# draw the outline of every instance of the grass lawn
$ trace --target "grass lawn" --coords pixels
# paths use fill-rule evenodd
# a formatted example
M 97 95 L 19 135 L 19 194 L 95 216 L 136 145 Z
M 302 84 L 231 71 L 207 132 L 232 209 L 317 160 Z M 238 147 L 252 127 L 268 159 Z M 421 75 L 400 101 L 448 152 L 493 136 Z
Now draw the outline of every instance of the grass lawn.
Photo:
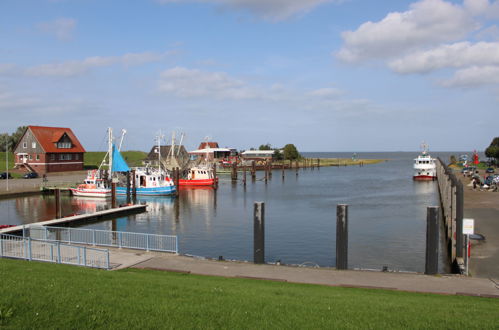
M 129 166 L 133 167 L 138 166 L 142 166 L 142 160 L 147 157 L 147 153 L 140 151 L 125 151 L 121 153 L 123 157 Z M 84 166 L 89 169 L 94 168 L 98 168 L 102 161 L 106 153 L 107 152 L 86 152 L 84 156 Z
M 6 153 L 4 152 L 0 152 L 0 172 L 5 172 L 6 170 Z M 10 151 L 8 157 L 9 169 L 10 169 L 14 167 L 14 154 L 11 152 Z
M 145 270 L 128 269 L 114 272 L 88 269 L 71 266 L 3 259 L 0 259 L 1 292 L 0 297 L 0 328 L 10 329 L 31 328 L 46 328 L 69 329 L 98 328 L 126 329 L 131 328 L 151 329 L 162 328 L 256 329 L 293 328 L 380 328 L 497 329 L 499 322 L 499 299 L 410 293 L 378 290 L 343 288 L 254 280 L 201 276 Z

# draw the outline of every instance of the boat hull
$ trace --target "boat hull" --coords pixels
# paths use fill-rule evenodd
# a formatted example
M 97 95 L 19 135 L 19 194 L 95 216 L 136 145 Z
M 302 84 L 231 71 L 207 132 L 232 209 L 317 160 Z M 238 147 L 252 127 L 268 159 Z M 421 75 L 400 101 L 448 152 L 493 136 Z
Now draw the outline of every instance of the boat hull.
M 414 181 L 431 181 L 436 180 L 436 176 L 428 175 L 414 175 L 413 178 Z
M 72 192 L 73 196 L 86 197 L 111 198 L 111 190 L 109 189 L 88 189 L 70 188 L 71 192 Z
M 135 193 L 136 195 L 145 196 L 165 196 L 172 195 L 176 193 L 176 189 L 175 186 L 165 186 L 163 187 L 141 187 L 135 188 Z M 126 195 L 127 191 L 127 187 L 117 187 L 116 190 L 116 194 L 119 195 Z
M 216 184 L 217 181 L 218 183 L 218 178 L 216 179 L 198 179 L 200 180 L 193 179 L 195 180 L 181 179 L 179 181 L 179 186 L 195 187 L 198 186 L 212 186 Z

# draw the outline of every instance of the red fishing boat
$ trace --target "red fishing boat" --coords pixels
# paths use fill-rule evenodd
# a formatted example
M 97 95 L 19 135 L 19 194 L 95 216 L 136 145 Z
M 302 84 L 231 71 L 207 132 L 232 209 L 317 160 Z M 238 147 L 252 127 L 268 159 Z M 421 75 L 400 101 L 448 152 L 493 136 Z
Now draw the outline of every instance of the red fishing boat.
M 205 186 L 215 186 L 218 182 L 218 178 L 214 178 L 214 172 L 212 168 L 205 166 L 196 166 L 189 169 L 187 176 L 187 178 L 183 179 L 179 179 L 179 186 L 188 186 L 192 187 Z

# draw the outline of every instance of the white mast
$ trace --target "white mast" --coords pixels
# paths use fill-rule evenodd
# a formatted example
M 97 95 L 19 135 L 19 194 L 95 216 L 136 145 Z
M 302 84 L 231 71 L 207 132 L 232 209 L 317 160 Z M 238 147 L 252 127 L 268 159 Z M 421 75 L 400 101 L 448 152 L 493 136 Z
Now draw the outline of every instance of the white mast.
M 113 157 L 113 153 L 112 148 L 113 148 L 113 144 L 112 139 L 113 141 L 112 129 L 110 126 L 108 129 L 108 148 L 109 166 L 109 173 L 111 177 L 112 175 L 112 166 L 113 160 L 112 162 Z
M 181 136 L 179 146 L 177 153 L 177 158 L 179 154 L 180 153 L 180 149 L 182 145 L 184 136 L 186 134 L 182 133 L 181 132 Z
M 118 149 L 120 152 L 121 150 L 122 145 L 124 138 L 124 137 L 127 132 L 125 129 L 122 129 L 121 134 L 122 132 L 121 137 L 120 143 Z
M 158 135 L 157 136 L 158 155 L 158 169 L 161 173 L 161 140 L 163 137 L 162 133 L 161 135 L 161 130 L 160 130 Z

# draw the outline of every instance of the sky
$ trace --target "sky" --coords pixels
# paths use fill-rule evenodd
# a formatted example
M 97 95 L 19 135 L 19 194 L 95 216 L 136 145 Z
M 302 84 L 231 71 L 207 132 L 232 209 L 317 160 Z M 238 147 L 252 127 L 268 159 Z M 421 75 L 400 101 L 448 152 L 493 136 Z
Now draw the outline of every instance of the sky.
M 269 143 L 276 148 L 292 142 L 301 151 L 416 151 L 424 140 L 435 151 L 484 150 L 499 133 L 499 0 L 414 0 L 132 0 L 1 0 L 0 5 L 0 133 L 13 133 L 19 125 L 70 127 L 88 151 L 104 150 L 106 146 L 106 128 L 112 126 L 117 137 L 126 128 L 124 149 L 148 151 L 159 134 L 170 140 L 173 131 L 186 134 L 183 141 L 188 150 L 193 150 L 205 139 L 218 142 L 221 147 L 233 147 L 241 150 Z

